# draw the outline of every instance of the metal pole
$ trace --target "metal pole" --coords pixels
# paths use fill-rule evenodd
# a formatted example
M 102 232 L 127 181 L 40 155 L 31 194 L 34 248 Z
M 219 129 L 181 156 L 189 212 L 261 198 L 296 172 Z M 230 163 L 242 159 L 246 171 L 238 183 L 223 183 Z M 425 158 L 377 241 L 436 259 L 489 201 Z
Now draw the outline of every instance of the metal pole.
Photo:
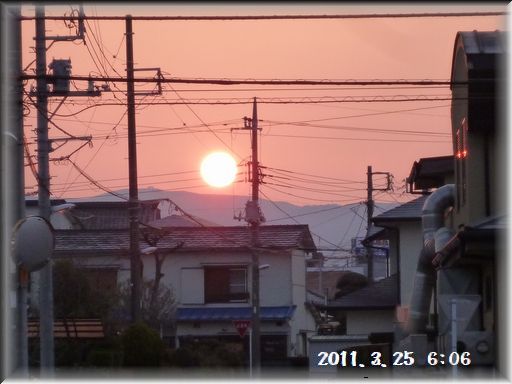
M 28 378 L 28 369 L 29 364 L 28 359 L 28 322 L 27 311 L 28 297 L 27 290 L 28 292 L 29 273 L 24 267 L 18 267 L 18 297 L 19 325 L 18 340 L 19 338 L 19 363 L 20 377 L 24 378 Z
M 47 83 L 45 78 L 46 72 L 45 13 L 44 6 L 37 4 L 36 9 L 36 64 L 37 84 L 37 137 L 38 159 L 38 197 L 39 215 L 45 219 L 50 220 L 51 209 L 50 196 L 49 158 L 50 146 L 48 134 L 48 100 Z M 54 366 L 53 310 L 52 260 L 40 271 L 39 305 L 40 319 L 40 359 L 41 373 L 49 376 L 53 376 Z
M 372 166 L 368 166 L 367 169 L 367 236 L 369 235 L 372 221 L 374 205 L 372 194 L 373 194 Z M 368 283 L 372 284 L 373 280 L 373 251 L 371 247 L 367 247 L 367 265 Z
M 252 339 L 253 341 L 252 332 L 252 327 L 249 331 L 249 364 L 250 366 L 249 369 L 251 379 L 253 375 L 253 362 L 252 343 Z
M 141 262 L 139 246 L 139 207 L 137 177 L 137 159 L 136 136 L 135 113 L 134 76 L 133 45 L 132 15 L 126 15 L 126 49 L 127 71 L 127 108 L 128 130 L 128 150 L 129 172 L 129 195 L 128 208 L 130 227 L 129 231 L 130 235 L 130 260 L 131 282 L 131 319 L 134 323 L 141 320 Z
M 1 154 L 2 158 L 0 171 L 2 188 L 0 201 L 3 202 L 2 216 L 4 224 L 1 235 L 3 252 L 2 269 L 5 273 L 2 285 L 2 299 L 4 306 L 2 313 L 2 346 L 3 365 L 0 375 L 5 378 L 13 374 L 18 366 L 22 378 L 26 378 L 28 371 L 27 335 L 26 326 L 26 291 L 23 287 L 22 281 L 23 275 L 21 270 L 15 268 L 13 259 L 9 256 L 12 252 L 10 241 L 16 223 L 25 217 L 25 208 L 24 189 L 23 114 L 22 81 L 20 76 L 22 72 L 21 27 L 21 5 L 14 4 L 1 6 L 4 13 L 1 34 L 5 37 L 7 55 L 2 64 L 1 74 L 2 78 L 1 82 L 7 86 L 1 92 L 5 102 L 2 106 L 2 123 L 4 127 L 1 140 L 2 144 Z M 16 303 L 11 299 L 16 296 Z
M 457 304 L 456 299 L 452 299 L 451 302 L 451 349 L 452 353 L 457 351 L 457 336 L 458 338 L 457 331 Z M 455 378 L 457 375 L 457 364 L 453 364 L 452 367 L 452 373 Z
M 260 296 L 259 255 L 255 248 L 259 242 L 259 222 L 260 218 L 258 212 L 258 218 L 251 222 L 251 243 L 253 248 L 252 253 L 252 328 L 254 335 L 254 339 L 252 345 L 253 364 L 254 374 L 259 375 L 260 360 Z M 251 129 L 252 141 L 252 200 L 254 208 L 258 208 L 259 190 L 259 176 L 258 147 L 257 138 L 258 128 L 257 105 L 256 98 L 254 98 Z

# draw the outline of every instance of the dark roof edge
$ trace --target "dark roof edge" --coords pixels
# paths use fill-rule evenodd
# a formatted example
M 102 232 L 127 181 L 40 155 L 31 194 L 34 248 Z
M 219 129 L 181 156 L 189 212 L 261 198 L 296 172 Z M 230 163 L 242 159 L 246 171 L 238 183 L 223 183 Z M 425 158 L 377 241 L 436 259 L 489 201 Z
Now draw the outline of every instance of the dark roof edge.
M 384 227 L 385 226 L 380 223 L 393 222 L 414 221 L 421 221 L 421 217 L 390 217 L 384 218 L 375 217 L 371 219 L 373 220 L 372 221 L 375 225 Z
M 358 306 L 346 305 L 326 304 L 328 305 L 321 304 L 317 304 L 313 303 L 318 310 L 338 309 L 349 310 L 384 310 L 395 309 L 398 304 L 375 305 L 365 306 L 364 305 Z

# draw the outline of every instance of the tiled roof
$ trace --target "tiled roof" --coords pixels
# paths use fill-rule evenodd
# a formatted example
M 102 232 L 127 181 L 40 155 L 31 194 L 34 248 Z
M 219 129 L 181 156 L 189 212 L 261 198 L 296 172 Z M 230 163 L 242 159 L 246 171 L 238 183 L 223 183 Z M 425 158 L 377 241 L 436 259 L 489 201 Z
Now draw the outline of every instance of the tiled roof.
M 423 204 L 429 195 L 422 195 L 416 199 L 389 210 L 375 217 L 371 220 L 377 225 L 390 221 L 414 221 L 421 220 Z
M 119 202 L 103 202 L 72 202 L 76 206 L 69 212 L 76 221 L 79 228 L 88 229 L 125 229 L 129 228 L 129 222 L 128 203 L 123 201 Z M 139 221 L 143 223 L 147 223 L 160 217 L 158 207 L 160 200 L 148 200 L 146 201 L 140 201 L 139 217 Z
M 219 225 L 201 218 L 196 217 L 192 216 L 192 218 L 186 216 L 178 215 L 173 214 L 157 220 L 151 221 L 148 224 L 153 227 L 159 228 L 180 227 L 198 227 L 202 225 L 209 226 L 217 226 Z
M 393 308 L 398 304 L 398 300 L 397 296 L 398 292 L 398 275 L 396 274 L 376 282 L 375 282 L 360 289 L 347 294 L 336 300 L 331 301 L 326 305 L 318 307 L 334 309 L 357 309 L 361 310 L 370 309 L 380 309 Z
M 157 246 L 160 250 L 173 249 L 179 244 L 183 243 L 181 250 L 228 249 L 247 249 L 251 243 L 251 232 L 249 227 L 241 226 L 231 227 L 178 227 L 166 229 L 162 238 L 158 241 Z M 56 232 L 56 239 L 55 256 L 87 254 L 99 254 L 127 253 L 129 248 L 129 234 L 127 230 L 61 230 Z M 307 225 L 269 225 L 259 227 L 259 247 L 276 249 L 303 248 L 310 250 L 316 249 Z M 142 250 L 148 246 L 141 237 L 139 243 Z

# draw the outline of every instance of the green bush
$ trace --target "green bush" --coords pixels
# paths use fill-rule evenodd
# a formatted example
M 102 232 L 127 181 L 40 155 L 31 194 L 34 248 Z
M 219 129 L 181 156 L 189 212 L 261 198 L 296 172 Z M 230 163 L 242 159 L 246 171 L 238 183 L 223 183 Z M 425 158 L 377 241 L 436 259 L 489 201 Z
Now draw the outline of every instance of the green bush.
M 170 366 L 175 367 L 200 367 L 200 359 L 197 353 L 192 350 L 188 348 L 179 348 L 169 352 L 167 356 L 167 362 Z
M 120 352 L 112 349 L 95 349 L 91 350 L 87 357 L 87 365 L 91 367 L 116 367 L 121 365 L 120 357 Z
M 227 344 L 214 340 L 202 340 L 204 341 L 195 342 L 184 347 L 179 348 L 168 355 L 168 364 L 175 367 L 203 367 L 207 368 L 222 367 L 240 367 L 244 365 L 244 360 L 242 354 L 231 350 Z
M 123 358 L 123 366 L 130 367 L 149 367 L 160 366 L 165 350 L 165 345 L 157 333 L 145 324 L 140 322 L 132 325 L 124 331 L 121 338 Z

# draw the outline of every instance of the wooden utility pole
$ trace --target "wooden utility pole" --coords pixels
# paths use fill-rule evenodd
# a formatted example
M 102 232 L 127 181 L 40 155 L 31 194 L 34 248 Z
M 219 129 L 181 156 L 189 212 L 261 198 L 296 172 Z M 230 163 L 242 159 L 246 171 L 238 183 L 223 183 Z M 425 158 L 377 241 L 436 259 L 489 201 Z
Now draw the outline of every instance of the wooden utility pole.
M 36 95 L 37 111 L 37 124 L 38 198 L 39 216 L 43 218 L 49 222 L 52 211 L 50 197 L 50 179 L 49 154 L 52 150 L 51 144 L 55 141 L 80 140 L 90 140 L 90 137 L 73 137 L 62 139 L 50 139 L 48 125 L 49 121 L 55 112 L 49 116 L 48 109 L 48 99 L 52 96 L 100 96 L 100 91 L 71 92 L 65 87 L 61 90 L 54 81 L 53 86 L 53 92 L 49 91 L 48 87 L 49 83 L 46 78 L 47 74 L 46 45 L 46 40 L 61 41 L 73 41 L 79 39 L 84 39 L 83 14 L 83 8 L 79 14 L 79 34 L 75 36 L 47 36 L 45 29 L 45 6 L 37 4 L 35 10 L 36 71 L 37 83 Z M 42 373 L 48 376 L 52 376 L 54 371 L 54 332 L 52 259 L 40 270 L 39 304 L 40 324 L 40 364 Z M 28 284 L 28 271 L 20 271 L 23 278 L 23 284 Z M 66 82 L 66 78 L 60 80 Z M 59 71 L 58 75 L 63 76 Z
M 259 226 L 261 218 L 259 212 L 259 174 L 258 151 L 258 142 L 257 140 L 258 128 L 257 105 L 256 98 L 254 98 L 251 129 L 252 167 L 252 198 L 253 208 L 256 212 L 257 216 L 250 221 L 251 229 L 251 244 L 253 248 L 252 253 L 252 316 L 252 339 L 253 374 L 257 375 L 260 367 L 261 360 L 260 351 L 261 340 L 260 327 L 260 292 L 259 259 L 259 252 L 255 249 L 259 244 Z
M 45 22 L 45 12 L 44 5 L 37 4 L 36 9 L 36 61 L 37 87 L 37 122 L 38 176 L 38 198 L 39 216 L 49 221 L 51 213 L 50 192 L 49 157 L 50 145 L 48 130 L 48 93 L 46 75 L 46 45 Z M 52 264 L 51 260 L 40 271 L 39 309 L 40 315 L 40 362 L 41 370 L 47 375 L 52 375 L 54 368 L 53 308 L 53 295 Z
M 252 277 L 251 304 L 252 308 L 251 325 L 251 372 L 258 376 L 261 363 L 261 355 L 260 310 L 260 283 L 259 254 L 256 248 L 259 246 L 259 229 L 260 223 L 264 220 L 259 205 L 259 185 L 260 181 L 258 155 L 258 144 L 257 140 L 258 128 L 257 105 L 256 97 L 254 98 L 252 119 L 245 118 L 245 129 L 251 129 L 251 140 L 252 158 L 250 170 L 251 174 L 252 192 L 252 200 L 247 202 L 246 207 L 245 219 L 250 224 L 252 256 L 251 263 Z
M 367 166 L 367 199 L 366 203 L 367 207 L 367 237 L 370 232 L 373 214 L 374 207 L 373 194 L 373 185 L 372 170 L 372 166 Z M 367 272 L 368 282 L 372 283 L 374 278 L 373 273 L 373 249 L 367 246 Z
M 128 130 L 128 151 L 129 173 L 129 199 L 128 203 L 130 246 L 131 298 L 131 319 L 133 323 L 141 320 L 141 291 L 142 269 L 139 245 L 139 201 L 138 197 L 137 164 L 136 132 L 135 113 L 134 70 L 133 51 L 133 40 L 132 19 L 132 15 L 126 15 L 126 49 L 127 71 L 127 108 Z
M 367 166 L 367 199 L 366 203 L 367 207 L 367 230 L 366 237 L 370 234 L 374 209 L 373 191 L 388 191 L 392 188 L 391 181 L 391 174 L 388 172 L 372 172 L 372 166 Z M 369 244 L 366 248 L 367 252 L 367 273 L 368 281 L 371 285 L 374 279 L 373 247 Z M 387 183 L 386 188 L 374 188 L 373 183 L 373 175 L 378 175 L 376 174 L 387 175 Z

